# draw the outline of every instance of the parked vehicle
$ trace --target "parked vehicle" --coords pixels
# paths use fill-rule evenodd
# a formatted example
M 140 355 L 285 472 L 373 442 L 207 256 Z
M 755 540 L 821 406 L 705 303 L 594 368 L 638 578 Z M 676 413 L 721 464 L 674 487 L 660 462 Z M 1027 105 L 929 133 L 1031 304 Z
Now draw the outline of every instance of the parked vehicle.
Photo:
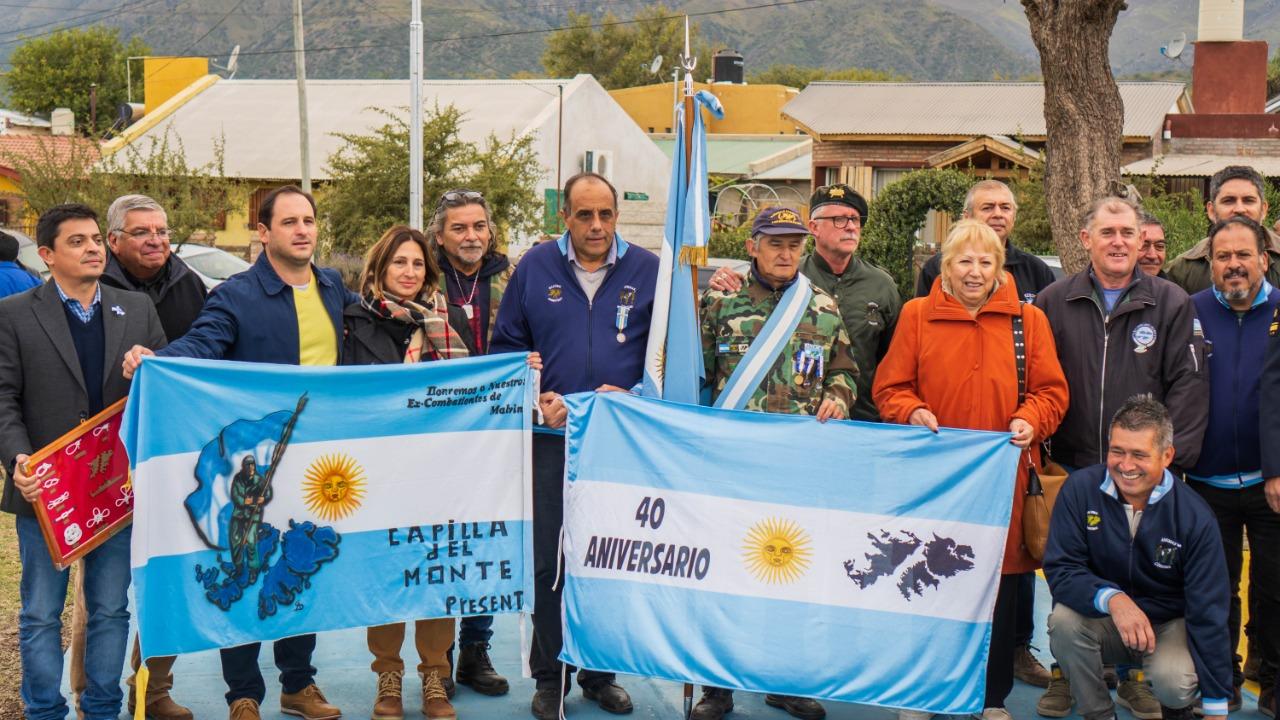
M 193 244 L 181 244 L 174 249 L 178 256 L 201 278 L 207 289 L 212 289 L 233 275 L 250 268 L 251 264 L 232 254 L 217 248 Z

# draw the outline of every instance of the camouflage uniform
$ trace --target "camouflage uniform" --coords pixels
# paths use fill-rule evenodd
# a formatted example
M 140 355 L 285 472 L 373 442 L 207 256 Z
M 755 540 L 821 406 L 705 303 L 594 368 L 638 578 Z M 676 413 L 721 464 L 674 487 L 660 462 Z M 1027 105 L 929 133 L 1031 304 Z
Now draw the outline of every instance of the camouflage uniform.
M 834 297 L 815 286 L 811 300 L 793 335 L 745 406 L 746 410 L 815 415 L 823 399 L 833 399 L 847 418 L 856 398 L 855 382 L 859 371 Z M 742 288 L 736 292 L 709 290 L 703 294 L 701 302 L 701 325 L 704 360 L 713 399 L 719 396 L 737 365 L 764 326 L 785 291 L 769 290 L 751 271 Z M 799 385 L 795 381 L 794 356 L 807 344 L 822 346 L 826 376 Z

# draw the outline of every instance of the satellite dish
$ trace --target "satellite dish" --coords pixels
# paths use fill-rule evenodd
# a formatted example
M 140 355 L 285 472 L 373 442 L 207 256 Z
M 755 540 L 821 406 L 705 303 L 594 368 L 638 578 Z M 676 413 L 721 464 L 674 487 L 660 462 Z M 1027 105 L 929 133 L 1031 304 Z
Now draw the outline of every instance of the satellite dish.
M 1180 33 L 1179 37 L 1172 40 L 1166 45 L 1160 48 L 1160 53 L 1167 58 L 1173 60 L 1178 60 L 1185 49 L 1187 42 L 1187 38 L 1185 33 Z
M 661 68 L 663 60 L 663 56 L 660 54 L 654 58 L 649 67 L 650 74 L 657 75 Z
M 238 57 L 240 50 L 240 45 L 236 45 L 230 54 L 227 64 L 224 66 L 216 63 L 212 63 L 215 68 L 224 70 L 227 74 L 226 79 L 233 79 L 238 69 Z

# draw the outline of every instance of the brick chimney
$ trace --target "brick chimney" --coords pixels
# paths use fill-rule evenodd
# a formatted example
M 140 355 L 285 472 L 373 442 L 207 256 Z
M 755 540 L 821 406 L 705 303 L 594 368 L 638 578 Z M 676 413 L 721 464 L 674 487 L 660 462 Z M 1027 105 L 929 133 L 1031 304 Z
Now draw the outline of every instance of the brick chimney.
M 1244 0 L 1200 0 L 1198 30 L 1192 74 L 1192 99 L 1196 114 L 1262 114 L 1266 103 L 1267 42 L 1243 39 Z

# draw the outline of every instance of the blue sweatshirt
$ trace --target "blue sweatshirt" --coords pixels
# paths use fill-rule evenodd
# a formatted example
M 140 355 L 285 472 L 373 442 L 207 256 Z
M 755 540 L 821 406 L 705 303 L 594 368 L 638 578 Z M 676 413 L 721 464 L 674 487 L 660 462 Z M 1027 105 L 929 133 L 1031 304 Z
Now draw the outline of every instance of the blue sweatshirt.
M 1228 634 L 1229 585 L 1217 519 L 1200 494 L 1165 471 L 1163 481 L 1153 490 L 1132 539 L 1125 504 L 1103 464 L 1072 472 L 1055 502 L 1044 560 L 1044 571 L 1055 602 L 1062 603 L 1086 617 L 1106 617 L 1110 598 L 1121 591 L 1128 595 L 1155 625 L 1185 617 L 1189 650 L 1195 666 L 1206 715 L 1225 715 L 1232 692 L 1232 655 Z
M 1236 489 L 1261 483 L 1260 381 L 1267 346 L 1269 326 L 1280 300 L 1280 292 L 1264 281 L 1255 302 L 1242 316 L 1228 306 L 1215 288 L 1211 287 L 1191 296 L 1205 336 L 1207 362 L 1211 386 L 1209 420 L 1198 461 L 1188 474 L 1193 479 L 1221 488 Z
M 536 351 L 542 355 L 541 390 L 565 394 L 594 390 L 604 383 L 629 389 L 641 380 L 658 269 L 658 259 L 652 252 L 628 244 L 615 234 L 616 260 L 590 302 L 582 288 L 568 259 L 568 233 L 555 242 L 546 242 L 532 248 L 519 261 L 500 304 L 491 341 L 490 353 Z

